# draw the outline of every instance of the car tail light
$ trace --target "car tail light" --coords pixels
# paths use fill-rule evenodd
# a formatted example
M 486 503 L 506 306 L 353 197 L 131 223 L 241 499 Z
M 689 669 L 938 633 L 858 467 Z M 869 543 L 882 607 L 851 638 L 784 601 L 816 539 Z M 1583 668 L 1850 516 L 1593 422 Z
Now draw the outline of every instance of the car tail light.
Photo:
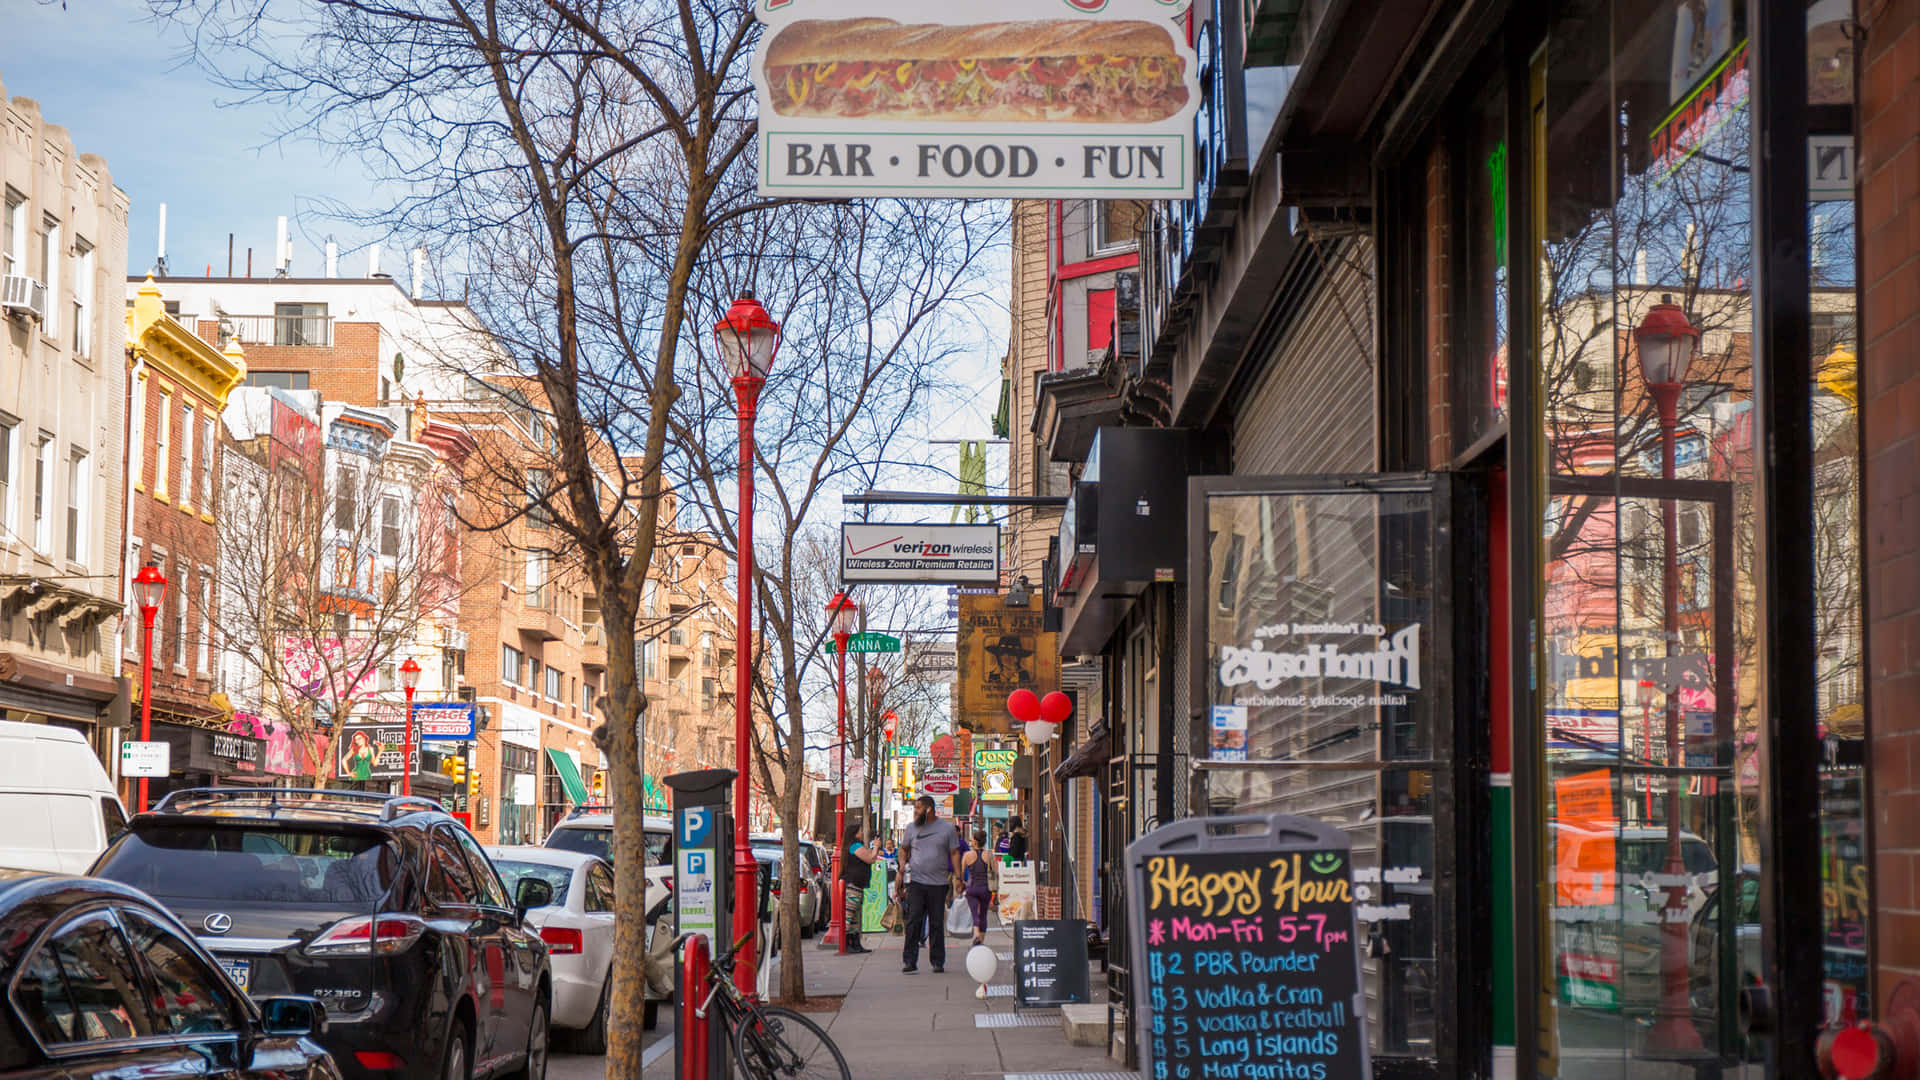
M 355 1051 L 355 1058 L 361 1067 L 372 1070 L 397 1070 L 403 1068 L 403 1062 L 399 1055 L 385 1051 Z
M 388 955 L 402 952 L 411 947 L 424 933 L 426 926 L 423 920 L 415 916 L 396 914 L 381 914 L 372 916 L 357 916 L 341 920 L 329 927 L 305 946 L 305 952 L 311 955 L 377 954 Z
M 802 894 L 809 892 L 809 888 L 806 882 L 802 881 L 798 886 L 799 892 L 804 893 Z
M 549 926 L 541 929 L 541 937 L 548 947 L 550 955 L 578 954 L 583 951 L 583 937 L 581 929 Z
M 670 874 L 660 879 L 667 890 L 672 891 L 674 887 L 674 879 Z

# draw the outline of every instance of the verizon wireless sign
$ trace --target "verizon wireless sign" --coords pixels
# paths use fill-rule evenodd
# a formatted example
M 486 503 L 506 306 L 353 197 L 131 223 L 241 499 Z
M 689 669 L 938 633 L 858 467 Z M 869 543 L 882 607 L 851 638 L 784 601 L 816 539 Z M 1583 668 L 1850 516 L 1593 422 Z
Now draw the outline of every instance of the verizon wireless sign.
M 756 0 L 756 15 L 766 27 L 751 67 L 758 100 L 760 192 L 770 196 L 841 197 L 1191 198 L 1199 67 L 1182 19 L 1191 0 L 974 0 L 960 5 L 919 0 Z
M 848 584 L 979 584 L 997 586 L 999 581 L 999 527 L 993 525 L 885 524 L 843 523 L 841 579 Z

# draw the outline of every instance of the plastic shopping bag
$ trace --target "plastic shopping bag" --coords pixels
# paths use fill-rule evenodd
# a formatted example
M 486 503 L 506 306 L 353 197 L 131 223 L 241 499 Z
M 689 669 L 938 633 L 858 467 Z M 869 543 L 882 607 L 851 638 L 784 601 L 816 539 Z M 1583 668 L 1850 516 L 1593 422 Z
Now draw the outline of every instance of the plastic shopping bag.
M 973 921 L 969 904 L 963 895 L 955 898 L 949 908 L 946 920 L 946 930 L 951 935 L 964 935 L 971 934 L 973 929 Z

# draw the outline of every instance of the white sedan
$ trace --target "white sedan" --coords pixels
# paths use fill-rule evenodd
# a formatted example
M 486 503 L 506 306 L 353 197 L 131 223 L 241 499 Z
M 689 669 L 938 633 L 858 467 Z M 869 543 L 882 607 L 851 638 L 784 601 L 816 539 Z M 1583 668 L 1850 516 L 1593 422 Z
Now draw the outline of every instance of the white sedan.
M 527 919 L 547 944 L 554 986 L 550 1023 L 553 1028 L 573 1031 L 573 1049 L 584 1054 L 604 1054 L 607 1045 L 610 1004 L 610 971 L 615 936 L 614 881 L 611 866 L 602 858 L 578 852 L 533 846 L 493 846 L 485 849 L 512 894 L 522 877 L 535 877 L 550 883 L 554 894 L 552 904 L 528 911 Z

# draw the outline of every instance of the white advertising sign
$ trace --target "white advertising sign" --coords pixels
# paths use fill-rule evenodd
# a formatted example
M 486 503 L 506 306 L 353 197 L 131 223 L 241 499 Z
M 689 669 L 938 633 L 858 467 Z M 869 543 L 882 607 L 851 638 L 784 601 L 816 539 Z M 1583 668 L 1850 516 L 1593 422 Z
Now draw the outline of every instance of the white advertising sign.
M 999 526 L 993 525 L 883 524 L 843 523 L 841 581 L 873 584 L 980 583 L 997 586 L 999 579 Z
M 918 0 L 756 0 L 756 16 L 767 26 L 751 66 L 758 101 L 760 193 L 771 196 L 843 197 L 1191 198 L 1199 67 L 1181 18 L 1190 0 L 976 0 L 960 5 Z
M 535 777 L 530 774 L 513 774 L 512 779 L 512 802 L 518 806 L 530 806 L 535 805 Z
M 129 777 L 167 777 L 170 773 L 170 744 L 163 741 L 130 741 L 121 743 L 121 775 Z

